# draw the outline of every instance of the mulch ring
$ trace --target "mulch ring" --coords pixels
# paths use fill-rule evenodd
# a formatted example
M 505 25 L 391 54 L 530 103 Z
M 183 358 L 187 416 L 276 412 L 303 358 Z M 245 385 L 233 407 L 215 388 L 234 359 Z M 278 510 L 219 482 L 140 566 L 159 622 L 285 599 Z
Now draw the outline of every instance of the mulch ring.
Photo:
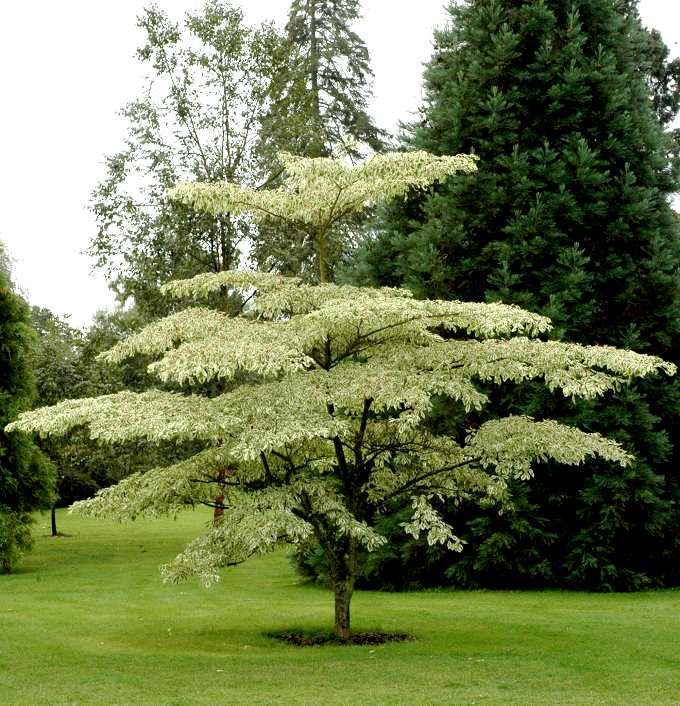
M 391 642 L 398 642 L 415 641 L 414 637 L 406 634 L 390 633 L 355 633 L 350 635 L 349 641 L 345 642 L 332 633 L 311 635 L 309 634 L 294 634 L 289 634 L 271 635 L 277 639 L 295 647 L 309 647 L 329 645 L 334 646 L 379 646 Z

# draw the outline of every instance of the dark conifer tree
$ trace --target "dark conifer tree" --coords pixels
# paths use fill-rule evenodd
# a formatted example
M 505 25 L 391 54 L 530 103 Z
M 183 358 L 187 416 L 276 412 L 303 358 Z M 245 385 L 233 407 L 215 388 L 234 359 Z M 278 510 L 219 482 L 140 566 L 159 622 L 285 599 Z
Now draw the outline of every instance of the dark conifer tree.
M 311 102 L 312 110 L 320 124 L 323 146 L 327 154 L 346 137 L 368 145 L 375 151 L 383 151 L 385 132 L 376 127 L 367 111 L 371 93 L 370 86 L 373 76 L 369 62 L 369 53 L 365 44 L 352 28 L 352 24 L 361 17 L 359 0 L 292 0 L 286 30 L 289 40 L 297 49 L 301 60 L 299 66 L 305 88 Z
M 7 424 L 17 419 L 19 413 L 29 408 L 35 394 L 35 382 L 28 364 L 28 355 L 34 335 L 30 325 L 28 307 L 11 288 L 8 274 L 0 267 L 0 572 L 10 572 L 21 556 L 32 548 L 33 542 L 31 531 L 34 511 L 48 508 L 53 504 L 54 468 L 26 434 L 18 432 L 7 433 L 4 429 Z
M 451 26 L 436 33 L 435 52 L 425 71 L 425 102 L 421 122 L 408 127 L 407 146 L 442 154 L 475 152 L 480 158 L 479 172 L 390 207 L 356 263 L 353 280 L 371 284 L 405 284 L 419 296 L 514 303 L 553 318 L 553 337 L 563 340 L 632 348 L 680 363 L 680 232 L 669 198 L 680 189 L 677 144 L 665 129 L 678 111 L 680 62 L 667 63 L 668 52 L 658 35 L 643 28 L 633 0 L 471 0 L 450 6 Z M 516 506 L 502 515 L 470 504 L 452 514 L 452 521 L 470 543 L 460 557 L 436 559 L 458 585 L 515 586 L 559 585 L 600 590 L 631 590 L 647 585 L 670 585 L 680 581 L 680 385 L 651 379 L 595 402 L 575 402 L 528 387 L 504 390 L 501 407 L 539 418 L 548 414 L 619 439 L 639 459 L 624 471 L 592 463 L 575 471 L 552 464 L 538 465 L 535 481 L 516 484 Z

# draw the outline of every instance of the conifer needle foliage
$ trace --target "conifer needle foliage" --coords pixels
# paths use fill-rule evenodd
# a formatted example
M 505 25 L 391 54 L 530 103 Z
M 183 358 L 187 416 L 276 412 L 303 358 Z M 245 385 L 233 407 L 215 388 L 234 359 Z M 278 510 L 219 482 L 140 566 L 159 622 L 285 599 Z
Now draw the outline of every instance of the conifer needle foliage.
M 49 508 L 54 501 L 54 467 L 25 433 L 7 432 L 4 428 L 6 424 L 15 420 L 20 412 L 30 407 L 35 395 L 35 380 L 29 364 L 31 350 L 35 343 L 27 305 L 13 289 L 3 259 L 9 261 L 0 242 L 0 573 L 9 573 L 23 555 L 33 548 L 32 528 L 34 511 Z
M 672 197 L 680 188 L 679 146 L 668 129 L 680 103 L 680 61 L 667 61 L 669 53 L 657 33 L 643 27 L 635 0 L 465 0 L 449 4 L 449 25 L 434 34 L 434 51 L 424 74 L 424 100 L 420 118 L 404 132 L 408 147 L 443 155 L 474 151 L 479 158 L 477 173 L 389 206 L 351 271 L 351 284 L 406 286 L 419 297 L 513 303 L 551 318 L 554 338 L 586 344 L 605 344 L 654 354 L 676 363 L 680 342 L 680 222 L 672 209 Z M 408 559 L 410 569 L 436 583 L 446 583 L 445 569 L 454 570 L 456 586 L 521 587 L 559 586 L 595 590 L 635 590 L 648 585 L 677 585 L 680 581 L 679 504 L 680 387 L 652 379 L 600 401 L 572 403 L 531 386 L 497 391 L 498 408 L 516 413 L 548 416 L 619 439 L 638 460 L 625 474 L 592 461 L 576 477 L 552 466 L 535 484 L 517 484 L 515 496 L 525 498 L 503 521 L 471 503 L 463 508 L 470 550 L 466 558 L 435 570 L 429 562 Z M 461 507 L 450 508 L 461 518 Z

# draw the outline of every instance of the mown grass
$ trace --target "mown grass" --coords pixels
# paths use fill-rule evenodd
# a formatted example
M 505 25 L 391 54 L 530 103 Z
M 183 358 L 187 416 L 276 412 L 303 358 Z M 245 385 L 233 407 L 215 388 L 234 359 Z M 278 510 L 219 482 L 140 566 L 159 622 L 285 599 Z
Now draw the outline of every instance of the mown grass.
M 14 706 L 243 705 L 468 705 L 680 705 L 680 591 L 603 595 L 562 592 L 429 592 L 404 594 L 358 593 L 352 603 L 354 631 L 411 632 L 418 640 L 379 647 L 333 647 L 295 648 L 268 637 L 267 633 L 330 627 L 333 611 L 331 592 L 297 582 L 282 552 L 224 571 L 220 583 L 206 590 L 193 581 L 176 587 L 161 584 L 158 564 L 170 560 L 188 540 L 199 534 L 208 517 L 205 513 L 188 513 L 178 520 L 145 521 L 119 526 L 59 514 L 59 529 L 71 537 L 47 538 L 47 518 L 40 518 L 36 550 L 13 575 L 0 576 L 0 703 Z

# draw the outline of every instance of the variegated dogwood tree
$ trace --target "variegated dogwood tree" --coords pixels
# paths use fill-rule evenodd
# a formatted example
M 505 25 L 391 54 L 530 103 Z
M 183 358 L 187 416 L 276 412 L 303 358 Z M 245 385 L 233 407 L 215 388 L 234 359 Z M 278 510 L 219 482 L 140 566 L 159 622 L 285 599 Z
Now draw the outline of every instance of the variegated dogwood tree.
M 319 542 L 330 562 L 335 588 L 335 632 L 344 639 L 349 635 L 349 606 L 354 587 L 358 547 L 375 548 L 384 541 L 372 524 L 386 502 L 400 495 L 412 498 L 414 514 L 406 529 L 415 536 L 427 531 L 428 541 L 461 550 L 454 528 L 443 522 L 432 503 L 435 498 L 461 498 L 474 491 L 499 504 L 507 500 L 506 481 L 511 476 L 530 477 L 532 461 L 549 457 L 574 465 L 595 454 L 625 466 L 631 458 L 614 441 L 551 421 L 515 416 L 489 421 L 468 432 L 463 442 L 431 431 L 425 424 L 433 395 L 447 395 L 469 410 L 481 409 L 487 401 L 477 382 L 542 379 L 549 388 L 588 398 L 602 394 L 638 376 L 675 369 L 658 358 L 603 346 L 585 347 L 534 338 L 551 327 L 548 319 L 508 305 L 414 300 L 406 290 L 304 285 L 298 280 L 269 274 L 228 271 L 171 283 L 165 291 L 182 296 L 206 296 L 222 287 L 256 290 L 249 313 L 232 319 L 221 312 L 197 306 L 156 322 L 105 354 L 112 363 L 141 352 L 163 356 L 150 367 L 162 379 L 181 383 L 231 378 L 240 370 L 260 376 L 260 384 L 246 384 L 212 399 L 163 391 L 118 394 L 69 401 L 24 414 L 12 427 L 42 433 L 63 433 L 75 425 L 88 424 L 93 438 L 109 441 L 139 438 L 209 440 L 209 447 L 183 463 L 134 475 L 73 508 L 89 516 L 121 521 L 144 515 L 171 515 L 198 504 L 214 505 L 220 495 L 225 514 L 169 564 L 161 567 L 165 580 L 177 582 L 197 573 L 206 585 L 218 579 L 218 569 L 290 543 Z
M 240 290 L 251 299 L 236 318 L 200 305 L 165 318 L 120 342 L 104 356 L 113 364 L 141 352 L 159 357 L 149 368 L 162 380 L 185 384 L 215 379 L 248 381 L 213 398 L 157 390 L 72 400 L 24 414 L 9 427 L 43 434 L 64 433 L 76 425 L 88 425 L 93 439 L 204 440 L 208 447 L 181 463 L 131 476 L 72 508 L 82 514 L 118 521 L 145 516 L 173 515 L 196 505 L 218 506 L 225 511 L 172 562 L 161 567 L 164 579 L 175 583 L 197 574 L 207 586 L 218 579 L 219 569 L 286 545 L 320 544 L 330 564 L 335 594 L 335 633 L 347 640 L 359 547 L 375 548 L 386 540 L 375 530 L 375 520 L 392 498 L 409 497 L 414 510 L 406 531 L 459 551 L 463 545 L 435 509 L 440 499 L 460 499 L 473 492 L 503 506 L 509 477 L 529 478 L 534 461 L 549 458 L 576 465 L 592 454 L 626 466 L 631 458 L 615 441 L 551 421 L 515 416 L 491 420 L 452 436 L 427 423 L 434 396 L 446 396 L 467 411 L 482 410 L 489 400 L 481 385 L 541 379 L 551 390 L 588 398 L 604 394 L 637 377 L 676 369 L 658 358 L 604 346 L 589 347 L 536 338 L 550 330 L 549 319 L 511 305 L 415 300 L 407 290 L 360 288 L 325 283 L 315 286 L 271 273 L 225 271 L 170 283 L 163 291 L 180 297 L 208 298 L 217 291 Z M 317 160 L 291 162 L 296 181 L 267 196 L 229 186 L 182 186 L 177 194 L 213 208 L 233 208 L 237 200 L 261 211 L 311 224 L 322 239 L 351 209 L 425 185 L 473 162 L 417 155 L 363 165 L 363 173 Z

